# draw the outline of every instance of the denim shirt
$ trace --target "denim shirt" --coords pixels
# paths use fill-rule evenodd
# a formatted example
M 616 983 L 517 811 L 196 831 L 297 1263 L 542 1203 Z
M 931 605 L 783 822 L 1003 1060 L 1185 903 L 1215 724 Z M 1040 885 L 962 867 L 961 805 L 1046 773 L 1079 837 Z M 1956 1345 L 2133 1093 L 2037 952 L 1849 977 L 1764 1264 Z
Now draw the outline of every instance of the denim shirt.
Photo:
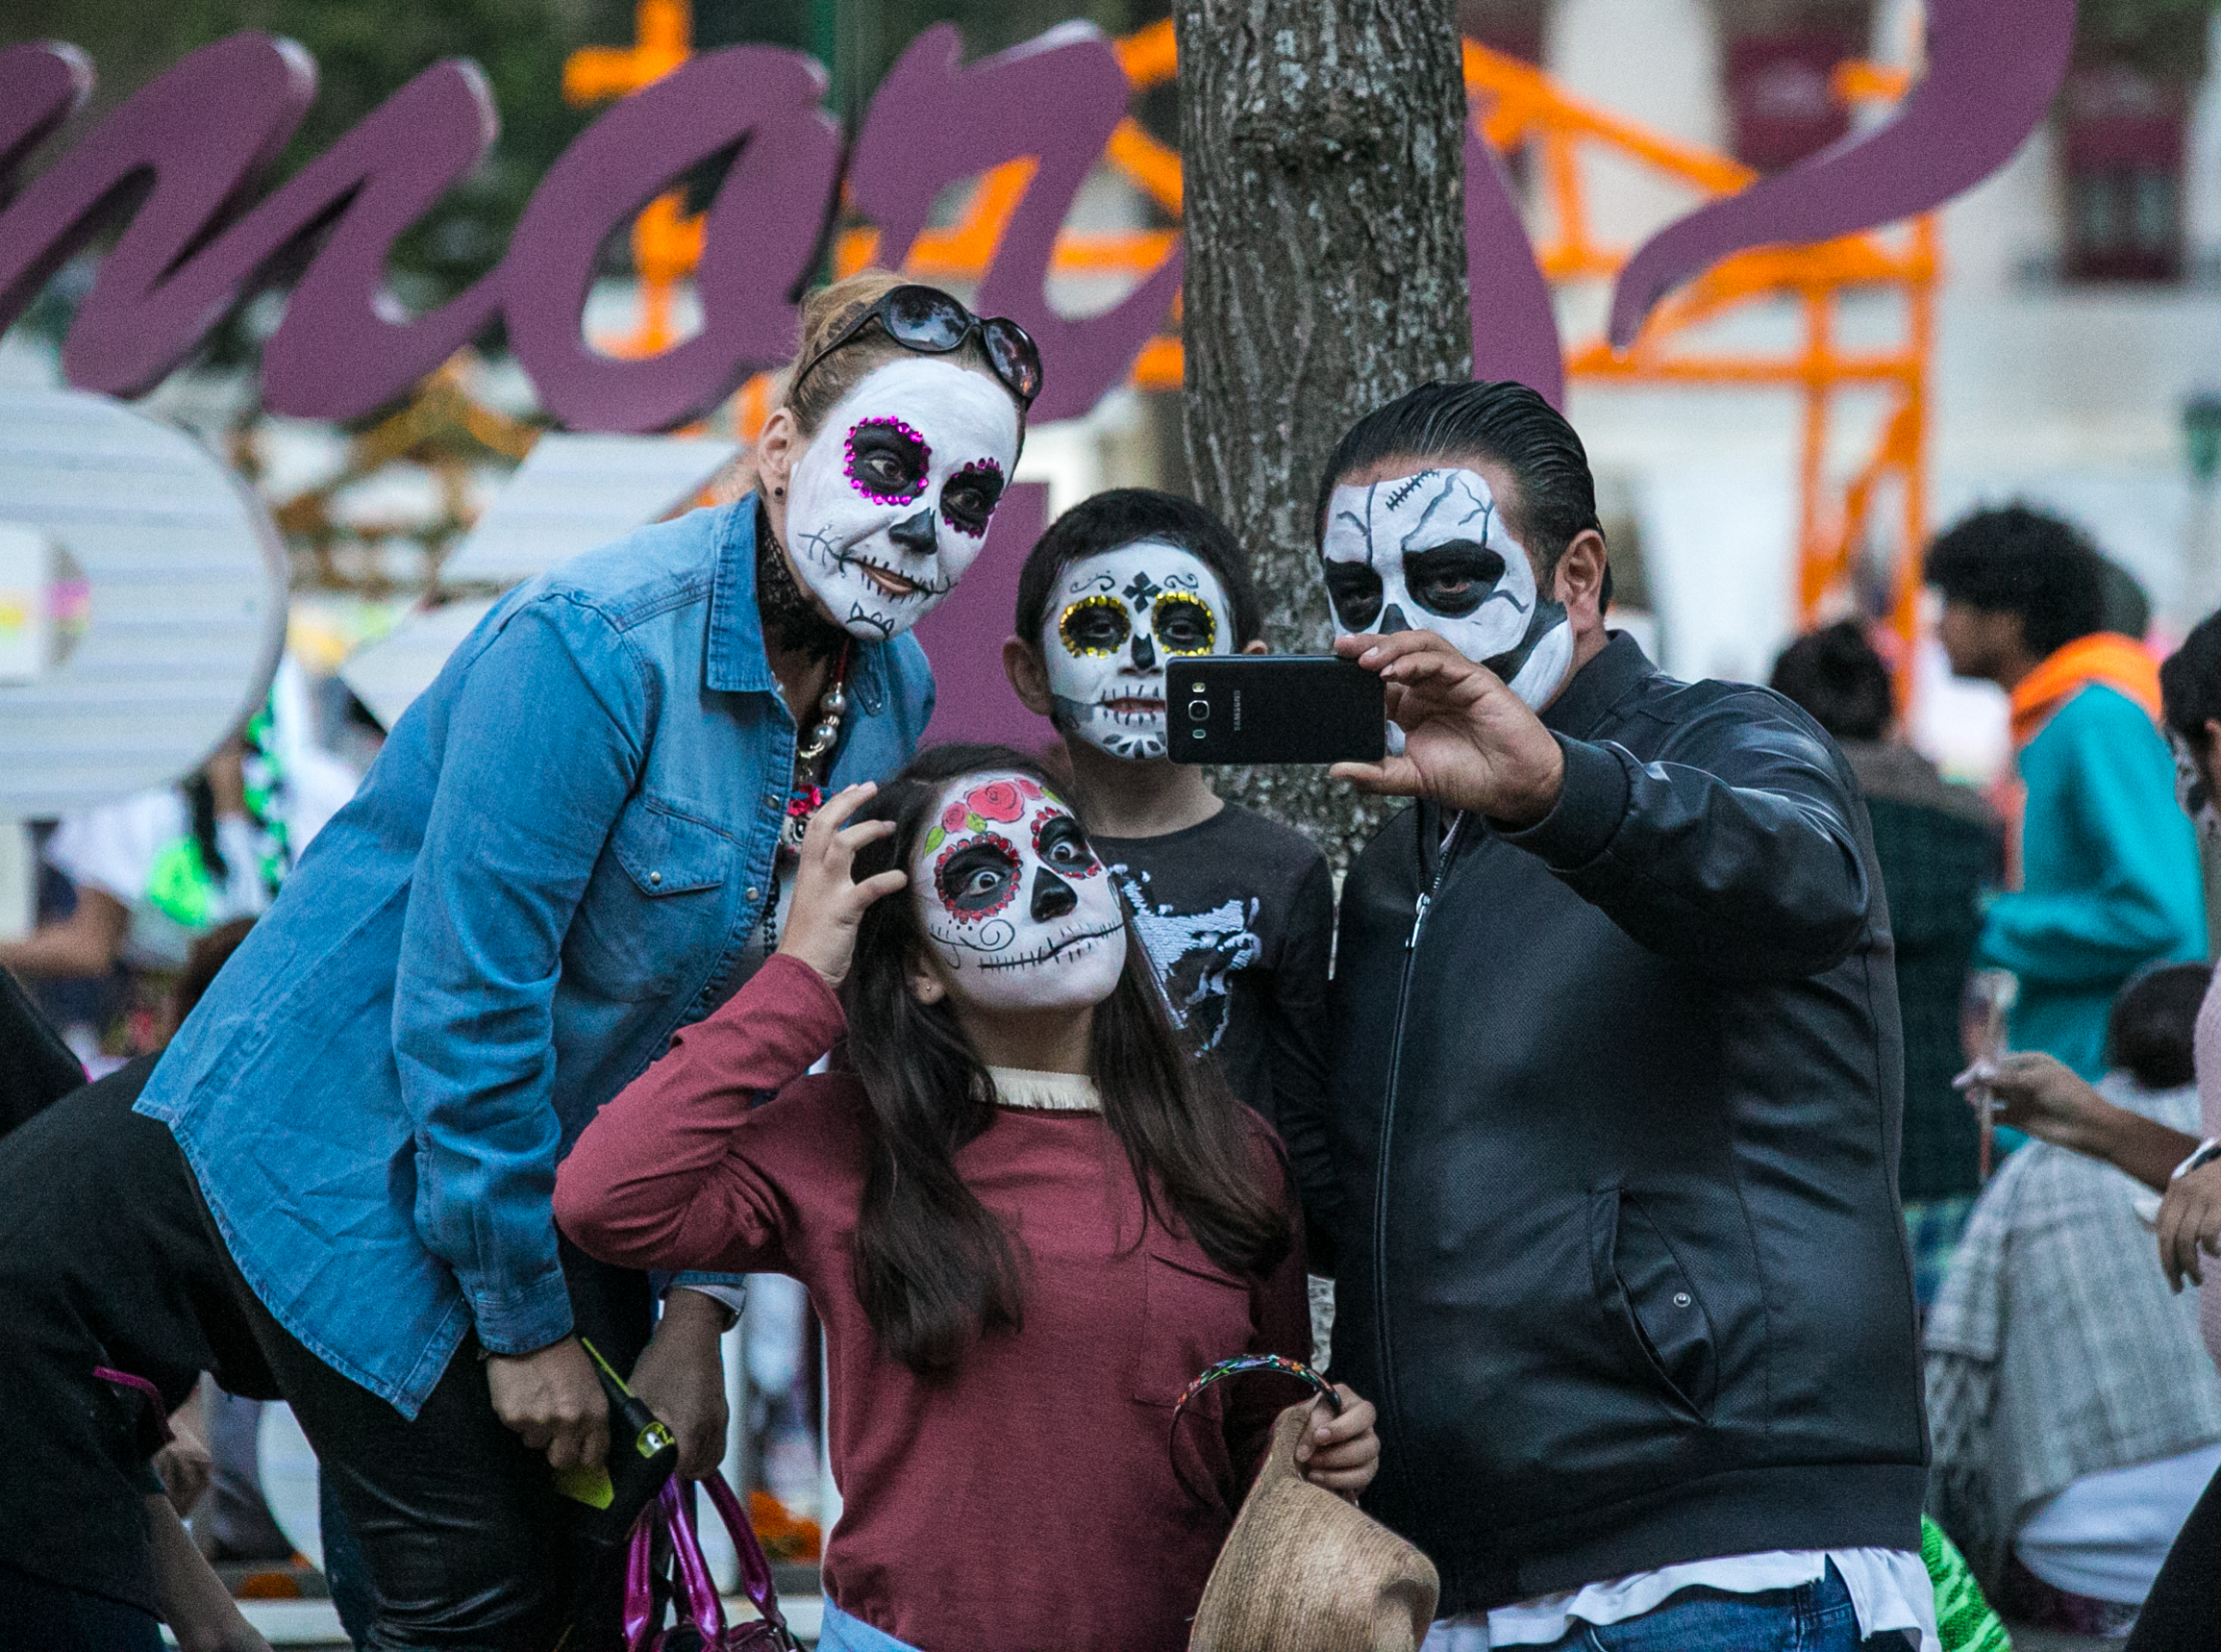
M 573 1325 L 550 1209 L 556 1165 L 597 1109 L 741 984 L 741 955 L 769 892 L 797 736 L 764 654 L 754 586 L 756 502 L 754 496 L 644 529 L 520 586 L 488 613 L 401 719 L 357 797 L 327 827 L 167 1050 L 137 1106 L 176 1135 L 243 1276 L 284 1326 L 332 1366 L 413 1416 L 468 1329 L 493 1353 L 527 1352 L 563 1337 Z M 907 637 L 854 645 L 834 786 L 890 776 L 912 752 L 933 710 L 933 681 L 921 648 Z

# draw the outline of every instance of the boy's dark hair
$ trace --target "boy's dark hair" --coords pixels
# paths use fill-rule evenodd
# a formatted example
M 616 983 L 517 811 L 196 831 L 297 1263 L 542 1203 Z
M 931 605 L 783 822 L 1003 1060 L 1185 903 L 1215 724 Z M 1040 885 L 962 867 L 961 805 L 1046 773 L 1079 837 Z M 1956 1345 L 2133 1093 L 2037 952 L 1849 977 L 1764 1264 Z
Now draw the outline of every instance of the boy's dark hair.
M 2196 750 L 2203 752 L 2207 746 L 2206 726 L 2209 719 L 2221 718 L 2221 612 L 2208 616 L 2190 631 L 2179 649 L 2162 663 L 2159 670 L 2164 724 Z
M 2115 998 L 2108 1022 L 2107 1063 L 2109 1067 L 2127 1071 L 2139 1087 L 2150 1091 L 2174 1089 L 2193 1083 L 2193 1048 L 2196 1020 L 2210 981 L 2211 965 L 2196 963 L 2152 965 L 2135 975 Z
M 1515 381 L 1437 381 L 1427 383 L 1361 417 L 1342 438 L 1329 461 L 1319 488 L 1314 515 L 1314 537 L 1322 538 L 1334 488 L 1348 474 L 1395 456 L 1445 461 L 1478 455 L 1495 460 L 1511 471 L 1519 497 L 1505 506 L 1508 526 L 1534 559 L 1537 585 L 1547 593 L 1557 563 L 1580 533 L 1601 529 L 1592 476 L 1582 441 L 1566 419 L 1536 391 Z M 1611 582 L 1608 563 L 1602 593 L 1602 606 L 1610 605 Z
M 1020 572 L 1016 602 L 1015 633 L 1030 644 L 1039 646 L 1060 574 L 1075 562 L 1143 539 L 1159 539 L 1190 552 L 1216 576 L 1229 602 L 1235 637 L 1219 652 L 1233 652 L 1263 636 L 1262 617 L 1246 551 L 1229 529 L 1213 513 L 1189 499 L 1156 489 L 1129 488 L 1099 492 L 1058 516 L 1031 550 Z
M 1784 649 L 1775 663 L 1769 686 L 1798 705 L 1838 740 L 1876 741 L 1882 739 L 1894 712 L 1893 686 L 1888 668 L 1856 621 L 1846 619 L 1816 630 Z
M 2018 613 L 2028 648 L 2045 657 L 2069 642 L 2106 628 L 2106 582 L 2100 555 L 2082 530 L 2050 513 L 2014 504 L 1979 511 L 1959 520 L 1934 541 L 1926 560 L 1924 578 L 1947 598 L 1985 612 Z

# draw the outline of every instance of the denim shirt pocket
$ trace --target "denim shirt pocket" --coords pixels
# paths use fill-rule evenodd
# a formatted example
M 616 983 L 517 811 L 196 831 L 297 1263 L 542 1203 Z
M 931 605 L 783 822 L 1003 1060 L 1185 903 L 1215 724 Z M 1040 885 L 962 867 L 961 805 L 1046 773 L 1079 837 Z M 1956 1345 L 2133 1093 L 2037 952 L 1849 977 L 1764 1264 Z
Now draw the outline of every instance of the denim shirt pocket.
M 573 917 L 563 947 L 564 968 L 602 997 L 638 1003 L 687 990 L 711 972 L 722 952 L 729 925 L 730 883 L 739 846 L 720 829 L 680 813 L 647 792 L 631 801 L 613 829 Z

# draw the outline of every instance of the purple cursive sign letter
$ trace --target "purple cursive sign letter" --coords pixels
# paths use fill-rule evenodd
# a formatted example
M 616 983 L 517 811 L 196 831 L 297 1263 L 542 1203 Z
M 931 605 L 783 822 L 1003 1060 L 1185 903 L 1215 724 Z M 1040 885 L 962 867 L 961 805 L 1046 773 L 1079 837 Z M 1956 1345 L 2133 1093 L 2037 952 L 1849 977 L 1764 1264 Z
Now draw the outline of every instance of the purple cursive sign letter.
M 874 95 L 852 156 L 849 180 L 855 206 L 881 225 L 880 263 L 896 267 L 922 228 L 937 193 L 948 185 L 1011 160 L 1032 157 L 1037 166 L 977 292 L 981 313 L 1009 315 L 1032 333 L 1044 358 L 1044 388 L 1031 416 L 1043 421 L 1083 414 L 1126 375 L 1142 347 L 1168 313 L 1179 288 L 1182 261 L 1178 247 L 1134 292 L 1106 313 L 1076 321 L 1060 316 L 1048 305 L 1044 288 L 1054 243 L 1074 197 L 1128 107 L 1129 86 L 1109 40 L 1091 24 L 1061 25 L 1028 42 L 963 69 L 959 33 L 944 23 L 923 32 L 903 54 Z
M 799 54 L 764 46 L 737 46 L 703 55 L 610 110 L 549 169 L 521 219 L 503 267 L 511 341 L 548 411 L 572 429 L 648 433 L 702 415 L 754 370 L 785 363 L 796 339 L 793 293 L 806 275 L 834 195 L 839 158 L 838 128 L 818 107 L 827 82 L 816 63 Z M 592 352 L 581 337 L 579 320 L 602 242 L 691 165 L 738 145 L 739 152 L 711 206 L 697 285 L 706 318 L 699 336 L 645 361 L 619 361 Z
M 1817 242 L 1917 214 L 1974 186 L 2007 161 L 2043 118 L 2063 78 L 2073 41 L 2075 0 L 1928 0 L 1926 73 L 1889 122 L 1872 133 L 1853 135 L 1795 166 L 1685 216 L 1650 238 L 1625 265 L 1614 293 L 1609 336 L 1616 348 L 1631 344 L 1648 312 L 1668 289 L 1734 252 L 1759 245 Z

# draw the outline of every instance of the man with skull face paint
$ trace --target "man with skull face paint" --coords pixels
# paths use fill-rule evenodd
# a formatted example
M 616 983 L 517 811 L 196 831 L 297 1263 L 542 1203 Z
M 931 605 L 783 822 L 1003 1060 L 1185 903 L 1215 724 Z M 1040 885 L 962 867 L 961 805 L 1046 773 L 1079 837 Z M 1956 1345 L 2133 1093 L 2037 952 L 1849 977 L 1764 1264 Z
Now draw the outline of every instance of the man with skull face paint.
M 1333 919 L 1331 875 L 1320 852 L 1301 834 L 1216 796 L 1198 768 L 1166 758 L 1166 662 L 1184 655 L 1265 651 L 1259 608 L 1243 548 L 1220 521 L 1191 500 L 1138 488 L 1099 493 L 1061 514 L 1034 547 L 1019 577 L 1015 635 L 1004 643 L 1004 664 L 1021 703 L 1053 720 L 1064 739 L 1079 800 L 1091 821 L 1090 839 L 1126 895 L 1173 1016 L 1201 1054 L 1216 1054 L 1236 1095 L 1277 1127 L 1295 1161 L 1324 1175 L 1325 1001 Z
M 1365 417 L 1342 439 L 1322 486 L 1317 521 L 1340 652 L 1381 674 L 1403 740 L 1381 763 L 1336 765 L 1363 789 L 1418 799 L 1361 853 L 1343 887 L 1335 995 L 1336 1060 L 1330 1105 L 1339 1174 L 1306 1199 L 1339 1239 L 1334 1371 L 1379 1399 L 1385 1461 L 1367 1507 L 1423 1547 L 1442 1571 L 1444 1613 L 1430 1648 L 1590 1645 L 1588 1627 L 1644 1617 L 1643 1644 L 1676 1652 L 1766 1645 L 1935 1644 L 1933 1596 L 1919 1552 L 1926 1455 L 1909 1272 L 1895 1187 L 1902 1064 L 1886 915 L 1858 788 L 1838 751 L 1799 710 L 1761 688 L 1669 680 L 1603 621 L 1610 582 L 1585 457 L 1572 428 L 1534 391 L 1513 384 L 1432 384 Z
M 645 529 L 529 581 L 496 606 L 401 720 L 354 802 L 334 819 L 177 1038 L 137 1101 L 87 1089 L 0 1145 L 0 1189 L 31 1189 L 89 1234 L 76 1250 L 190 1292 L 202 1346 L 144 1345 L 144 1327 L 110 1322 L 126 1292 L 0 1273 L 0 1313 L 48 1335 L 12 1339 L 0 1362 L 42 1360 L 84 1393 L 50 1430 L 52 1473 L 103 1473 L 109 1411 L 80 1344 L 140 1348 L 141 1367 L 173 1390 L 224 1348 L 247 1363 L 245 1392 L 292 1402 L 361 1547 L 375 1598 L 370 1646 L 546 1647 L 570 1620 L 580 1652 L 615 1638 L 620 1577 L 582 1564 L 549 1470 L 602 1461 L 609 1412 L 580 1337 L 588 1337 L 680 1438 L 682 1472 L 701 1474 L 722 1456 L 726 1418 L 718 1345 L 738 1276 L 683 1279 L 655 1320 L 647 1277 L 608 1267 L 559 1242 L 550 1206 L 556 1165 L 593 1114 L 670 1040 L 736 992 L 761 953 L 784 830 L 815 806 L 819 786 L 877 779 L 902 766 L 931 715 L 931 671 L 908 630 L 970 564 L 1016 453 L 1039 365 L 1018 330 L 876 271 L 811 296 L 799 372 L 759 444 L 760 491 Z M 63 1208 L 54 1186 L 87 1189 Z

